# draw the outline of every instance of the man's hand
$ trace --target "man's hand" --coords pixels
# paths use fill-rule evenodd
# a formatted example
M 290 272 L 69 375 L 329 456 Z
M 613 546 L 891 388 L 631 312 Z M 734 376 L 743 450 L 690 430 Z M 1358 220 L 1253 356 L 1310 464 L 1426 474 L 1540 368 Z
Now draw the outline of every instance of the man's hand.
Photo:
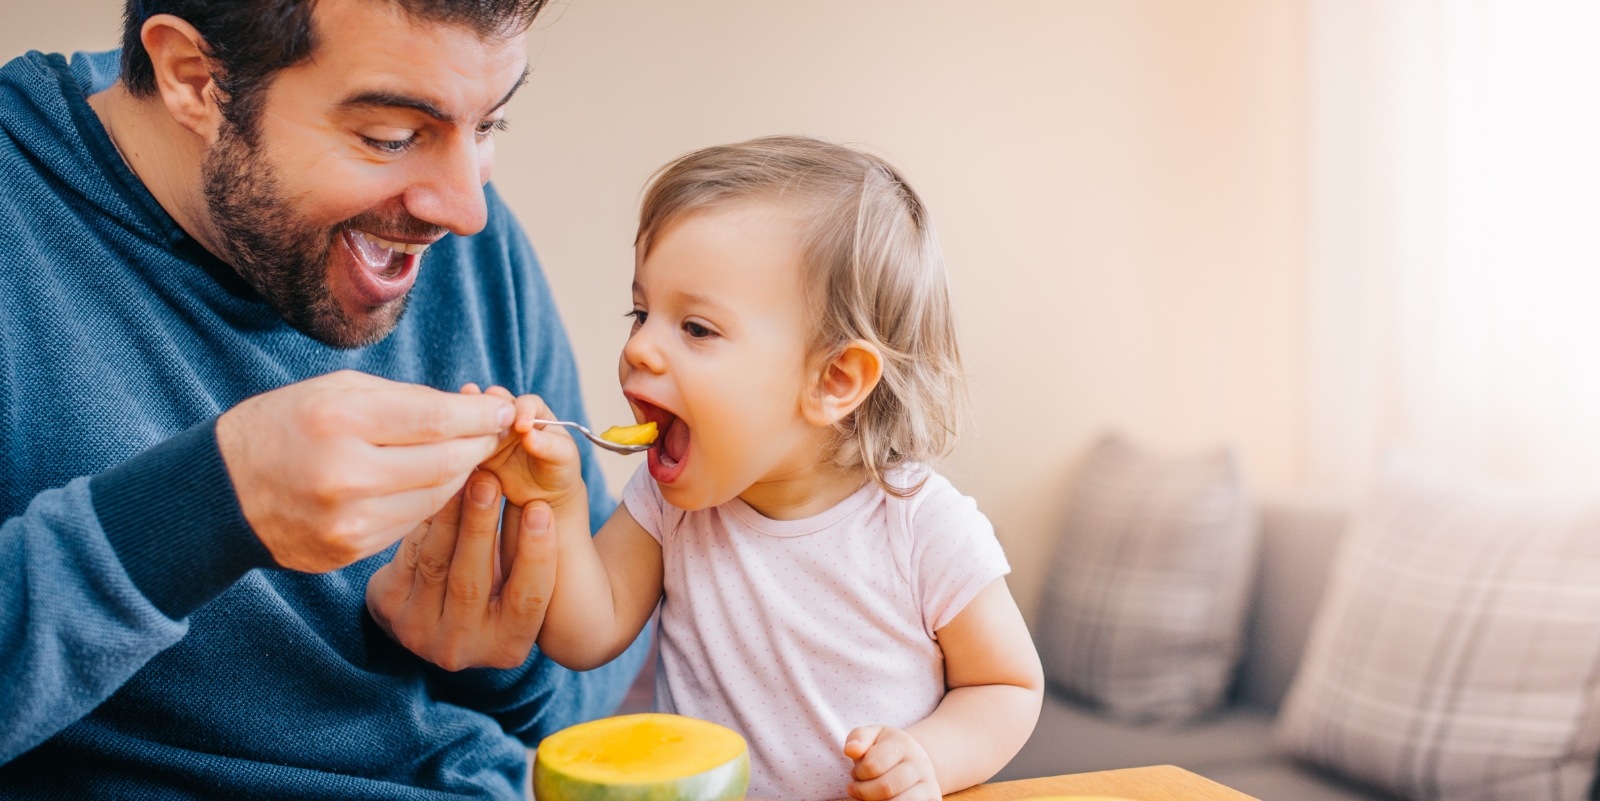
M 334 570 L 383 550 L 434 513 L 460 489 L 475 466 L 495 451 L 501 430 L 508 428 L 516 416 L 513 404 L 500 397 L 459 395 L 345 370 L 283 387 L 248 399 L 218 418 L 216 439 L 246 519 L 279 566 L 311 573 Z
M 936 801 L 942 797 L 931 759 L 921 744 L 906 731 L 886 726 L 868 726 L 854 729 L 848 736 L 843 750 L 845 755 L 855 762 L 850 776 L 856 780 L 847 785 L 847 792 L 853 798 L 862 801 Z
M 366 588 L 367 606 L 376 623 L 407 649 L 449 671 L 472 667 L 515 668 L 525 663 L 540 630 L 555 579 L 556 545 L 550 509 L 539 502 L 523 510 L 507 505 L 501 522 L 501 495 L 494 475 L 478 471 L 438 514 L 407 536 L 391 562 L 374 573 Z M 502 533 L 503 564 L 510 568 L 496 593 L 495 547 L 497 530 Z

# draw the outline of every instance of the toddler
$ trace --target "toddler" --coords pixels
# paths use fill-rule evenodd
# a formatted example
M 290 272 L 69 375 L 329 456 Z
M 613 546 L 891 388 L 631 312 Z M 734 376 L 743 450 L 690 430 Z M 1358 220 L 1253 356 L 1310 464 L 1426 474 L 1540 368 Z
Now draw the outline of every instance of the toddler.
M 924 205 L 894 169 L 870 154 L 802 137 L 771 137 L 690 153 L 660 170 L 645 194 L 637 237 L 630 335 L 619 366 L 623 391 L 639 422 L 656 422 L 660 436 L 622 495 L 623 504 L 591 540 L 577 449 L 564 429 L 530 423 L 550 413 L 536 397 L 519 398 L 515 439 L 489 462 L 511 504 L 548 501 L 558 541 L 557 580 L 538 641 L 541 652 L 569 668 L 587 670 L 611 660 L 633 641 L 661 602 L 657 709 L 713 721 L 742 733 L 750 746 L 752 797 L 779 799 L 932 799 L 987 780 L 1013 757 L 1035 727 L 1044 686 L 1037 655 L 1003 577 L 1010 570 L 988 522 L 971 501 L 927 466 L 951 445 L 964 391 L 942 260 Z

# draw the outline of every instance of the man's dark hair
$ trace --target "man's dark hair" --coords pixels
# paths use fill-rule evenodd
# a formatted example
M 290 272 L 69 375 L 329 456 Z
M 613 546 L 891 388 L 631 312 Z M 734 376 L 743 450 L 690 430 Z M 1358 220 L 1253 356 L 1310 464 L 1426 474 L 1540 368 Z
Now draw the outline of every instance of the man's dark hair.
M 138 98 L 152 96 L 157 90 L 152 62 L 141 41 L 141 28 L 150 15 L 169 14 L 180 18 L 197 28 L 218 68 L 214 78 L 223 95 L 223 114 L 248 138 L 252 138 L 262 93 L 276 73 L 309 57 L 317 46 L 312 16 L 316 0 L 127 0 L 124 13 L 122 76 L 127 89 Z M 465 26 L 483 36 L 512 34 L 527 28 L 548 0 L 389 0 L 417 19 Z

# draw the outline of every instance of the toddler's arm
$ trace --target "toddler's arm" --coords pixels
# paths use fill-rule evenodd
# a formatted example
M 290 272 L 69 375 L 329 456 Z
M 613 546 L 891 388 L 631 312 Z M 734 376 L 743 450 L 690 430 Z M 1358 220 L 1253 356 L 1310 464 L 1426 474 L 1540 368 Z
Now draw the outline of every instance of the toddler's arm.
M 858 727 L 848 735 L 843 752 L 855 762 L 848 794 L 863 801 L 930 801 L 988 780 L 1016 755 L 1033 731 L 1041 709 L 1044 683 L 1041 665 L 1022 617 L 1002 577 L 981 590 L 951 622 L 936 632 L 945 657 L 946 684 L 950 688 L 933 714 L 904 730 L 881 726 Z
M 523 514 L 550 514 L 557 538 L 556 582 L 537 642 L 541 651 L 568 669 L 588 670 L 609 662 L 629 646 L 647 622 L 660 597 L 662 564 L 659 545 L 621 505 L 595 536 L 590 538 L 588 500 L 577 447 L 563 427 L 534 427 L 534 419 L 556 419 L 538 396 L 516 398 L 517 414 L 509 440 L 481 466 L 497 475 L 510 505 L 523 507 Z M 501 564 L 510 564 L 515 553 L 502 553 Z

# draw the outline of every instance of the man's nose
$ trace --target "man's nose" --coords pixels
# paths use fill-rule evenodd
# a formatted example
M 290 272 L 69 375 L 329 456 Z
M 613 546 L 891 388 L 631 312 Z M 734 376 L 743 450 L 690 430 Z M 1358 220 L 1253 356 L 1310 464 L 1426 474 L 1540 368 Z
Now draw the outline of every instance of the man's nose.
M 447 229 L 458 236 L 468 236 L 480 231 L 486 226 L 487 210 L 483 187 L 488 178 L 488 157 L 480 148 L 472 135 L 455 137 L 420 164 L 403 196 L 404 207 L 413 217 Z

